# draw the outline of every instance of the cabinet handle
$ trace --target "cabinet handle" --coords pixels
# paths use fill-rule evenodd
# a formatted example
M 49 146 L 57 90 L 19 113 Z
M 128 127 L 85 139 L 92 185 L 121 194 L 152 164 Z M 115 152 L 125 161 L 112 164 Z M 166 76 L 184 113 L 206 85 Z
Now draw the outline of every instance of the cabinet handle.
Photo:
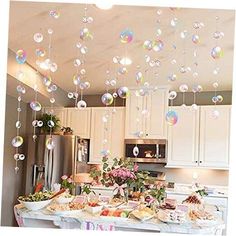
M 199 163 L 202 163 L 202 161 L 199 161 Z
M 198 163 L 198 161 L 195 161 L 195 163 Z
M 145 135 L 148 136 L 148 134 Z

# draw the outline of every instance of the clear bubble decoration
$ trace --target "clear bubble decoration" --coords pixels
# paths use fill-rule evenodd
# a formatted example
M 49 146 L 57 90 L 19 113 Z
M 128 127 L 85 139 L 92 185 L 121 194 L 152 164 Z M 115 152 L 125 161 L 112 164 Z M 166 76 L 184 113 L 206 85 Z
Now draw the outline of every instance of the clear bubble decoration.
M 212 58 L 215 59 L 219 59 L 223 57 L 223 51 L 220 46 L 215 46 L 217 47 L 212 48 L 211 53 Z
M 85 75 L 86 73 L 86 71 L 83 67 L 80 71 L 80 72 L 81 75 Z
M 170 24 L 172 27 L 176 27 L 178 23 L 178 20 L 175 16 L 172 20 L 171 18 Z
M 36 56 L 39 57 L 44 57 L 46 55 L 46 51 L 45 50 L 41 48 L 37 48 L 35 51 Z
M 138 146 L 135 146 L 133 149 L 133 154 L 136 158 L 139 154 L 139 150 Z
M 57 71 L 58 67 L 56 63 L 54 62 L 52 63 L 51 63 L 50 67 L 50 71 L 54 73 L 55 72 Z
M 115 64 L 120 63 L 121 58 L 119 56 L 115 56 L 114 58 L 113 56 L 113 63 Z
M 168 125 L 172 126 L 176 124 L 178 120 L 178 116 L 176 112 L 172 110 L 171 110 L 167 112 L 166 115 L 166 120 Z
M 149 55 L 145 55 L 144 58 L 145 58 L 145 62 L 148 63 L 150 62 L 151 58 Z
M 156 31 L 156 35 L 159 37 L 162 33 L 162 31 L 159 27 Z
M 13 147 L 17 147 L 16 148 L 21 146 L 23 143 L 23 138 L 20 136 L 19 135 L 15 136 L 12 140 L 12 142 L 11 142 Z
M 73 64 L 74 64 L 75 67 L 79 67 L 82 63 L 80 59 L 76 58 L 78 59 L 75 59 Z
M 17 50 L 16 55 L 16 60 L 18 64 L 24 64 L 26 60 L 26 51 L 22 49 L 18 49 L 20 50 Z
M 177 96 L 177 92 L 175 91 L 170 91 L 168 97 L 169 100 L 174 100 Z
M 37 120 L 37 125 L 38 127 L 42 127 L 43 125 L 43 121 L 39 120 L 38 122 Z
M 81 81 L 81 79 L 79 75 L 75 74 L 72 79 L 74 84 L 75 85 L 79 85 Z
M 38 120 L 33 120 L 32 122 L 32 126 L 35 127 L 39 126 L 38 125 Z
M 14 154 L 14 159 L 15 161 L 19 161 L 19 157 L 20 155 L 21 154 L 18 153 Z
M 142 72 L 137 72 L 135 76 L 135 80 L 137 84 L 139 84 L 143 82 L 144 78 Z
M 192 89 L 192 92 L 196 93 L 199 92 L 197 93 L 202 92 L 203 88 L 201 85 L 194 85 Z
M 184 92 L 183 93 L 188 91 L 188 86 L 185 84 L 183 84 L 179 86 L 179 87 L 180 92 Z
M 217 89 L 219 85 L 217 82 L 215 82 L 212 84 L 213 88 Z
M 55 125 L 56 124 L 52 121 L 54 120 L 49 120 L 47 123 L 48 127 L 53 128 Z
M 54 10 L 50 10 L 49 15 L 50 16 L 55 19 L 58 19 L 60 17 L 60 13 L 58 11 Z
M 142 131 L 138 131 L 134 133 L 134 135 L 140 138 L 142 138 L 144 136 L 144 132 Z
M 133 33 L 130 29 L 126 29 L 120 33 L 120 42 L 125 44 L 130 43 L 133 39 Z
M 25 159 L 25 155 L 23 154 L 19 154 L 19 160 L 22 161 Z
M 72 99 L 73 97 L 73 93 L 72 92 L 68 92 L 67 96 L 68 96 L 69 99 Z
M 162 42 L 159 38 L 158 40 L 154 40 L 152 43 L 152 49 L 157 52 L 161 51 L 163 49 L 164 45 L 163 40 Z
M 107 106 L 112 104 L 113 102 L 113 97 L 110 93 L 106 93 L 102 95 L 101 100 L 103 104 Z
M 194 44 L 198 44 L 200 42 L 200 38 L 199 35 L 195 34 L 193 34 L 192 37 L 192 41 Z
M 113 98 L 117 98 L 118 96 L 119 95 L 115 92 L 112 94 Z
M 43 40 L 43 34 L 39 33 L 35 33 L 33 37 L 34 41 L 37 43 L 41 43 Z
M 169 75 L 167 79 L 168 79 L 168 81 L 172 82 L 176 81 L 177 77 L 177 75 L 176 74 L 173 74 Z
M 129 96 L 130 92 L 128 88 L 129 87 L 124 86 L 122 88 L 121 86 L 118 90 L 118 93 L 119 97 L 125 99 Z
M 51 98 L 50 99 L 50 103 L 54 104 L 55 102 L 55 98 L 53 97 Z
M 55 148 L 55 144 L 52 138 L 50 136 L 46 141 L 46 148 L 49 150 L 53 150 Z
M 84 27 L 86 28 L 82 28 L 80 31 L 80 39 L 84 40 L 82 41 L 92 40 L 93 39 L 93 35 L 91 33 L 88 28 Z
M 220 69 L 221 68 L 218 67 L 214 68 L 213 73 L 214 75 L 218 75 L 220 71 Z
M 183 30 L 182 32 L 181 30 L 180 36 L 183 40 L 184 39 L 186 38 L 188 34 L 187 30 Z
M 195 29 L 199 29 L 203 27 L 204 27 L 204 23 L 203 22 L 199 22 L 197 21 L 193 23 L 193 28 Z
M 73 100 L 74 99 L 78 98 L 79 94 L 77 92 L 73 92 L 72 95 Z
M 191 107 L 191 111 L 197 111 L 198 109 L 198 108 L 197 104 L 192 104 Z
M 90 82 L 86 81 L 84 83 L 85 89 L 89 89 L 91 85 L 90 86 Z
M 50 86 L 52 81 L 51 76 L 47 75 L 49 76 L 44 76 L 43 78 L 43 82 L 46 87 Z
M 86 54 L 88 53 L 88 48 L 86 46 L 82 46 L 80 49 L 81 54 L 85 55 Z
M 118 69 L 118 74 L 123 75 L 127 74 L 128 72 L 127 68 L 126 67 L 122 67 Z
M 87 103 L 83 100 L 79 100 L 81 101 L 78 101 L 77 106 L 79 109 L 82 109 L 87 107 Z
M 17 129 L 20 129 L 21 127 L 21 123 L 18 119 L 18 122 L 17 120 L 15 125 Z
M 214 119 L 218 119 L 220 115 L 220 112 L 218 110 L 214 109 L 211 114 L 212 118 Z
M 223 100 L 223 96 L 221 95 L 217 95 L 218 101 L 220 104 Z
M 215 31 L 213 34 L 213 38 L 216 39 L 220 39 L 224 37 L 224 33 L 220 31 Z
M 116 79 L 112 79 L 110 80 L 110 84 L 112 87 L 116 86 L 117 82 L 116 83 Z
M 49 28 L 48 30 L 48 34 L 51 34 L 49 35 L 53 34 L 53 29 Z
M 101 150 L 101 155 L 104 157 L 106 157 L 110 155 L 111 154 L 110 150 L 106 149 L 102 149 L 104 150 Z
M 152 46 L 153 44 L 151 40 L 145 40 L 143 44 L 143 47 L 144 49 L 149 51 L 152 50 Z
M 32 101 L 31 103 L 30 101 L 30 106 L 33 111 L 40 111 L 42 107 L 41 108 L 41 104 L 37 101 Z
M 216 104 L 219 100 L 217 96 L 213 96 L 212 98 L 212 102 Z

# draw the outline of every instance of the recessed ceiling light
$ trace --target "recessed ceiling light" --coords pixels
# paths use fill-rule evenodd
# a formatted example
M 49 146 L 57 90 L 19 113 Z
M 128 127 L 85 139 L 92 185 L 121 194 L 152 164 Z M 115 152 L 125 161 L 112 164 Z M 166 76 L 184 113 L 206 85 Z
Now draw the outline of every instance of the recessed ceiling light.
M 120 64 L 125 65 L 123 66 L 127 65 L 131 65 L 132 64 L 132 60 L 131 59 L 127 57 L 123 57 L 120 61 Z
M 99 8 L 105 10 L 111 9 L 113 5 L 112 4 L 112 3 L 108 1 L 110 0 L 102 0 L 98 2 L 97 1 L 96 6 Z

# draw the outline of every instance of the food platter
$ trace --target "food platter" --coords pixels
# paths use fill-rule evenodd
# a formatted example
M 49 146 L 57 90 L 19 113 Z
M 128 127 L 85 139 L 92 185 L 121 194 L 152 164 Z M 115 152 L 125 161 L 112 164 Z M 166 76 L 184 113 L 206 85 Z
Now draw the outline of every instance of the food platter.
M 178 224 L 182 223 L 186 223 L 187 221 L 186 217 L 186 213 L 178 210 L 160 210 L 157 214 L 158 219 L 163 222 L 166 223 Z
M 153 212 L 150 208 L 144 207 L 146 208 L 138 209 L 137 209 L 131 212 L 131 213 L 133 216 L 141 221 L 146 221 L 151 219 L 155 216 L 155 212 Z

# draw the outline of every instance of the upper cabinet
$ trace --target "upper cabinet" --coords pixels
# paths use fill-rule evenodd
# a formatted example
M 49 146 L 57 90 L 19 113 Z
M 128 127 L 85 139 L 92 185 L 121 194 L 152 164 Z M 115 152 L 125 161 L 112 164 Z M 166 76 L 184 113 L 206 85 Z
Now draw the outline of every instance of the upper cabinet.
M 177 112 L 178 116 L 178 122 L 173 126 L 168 126 L 168 160 L 167 167 L 170 166 L 198 166 L 198 154 L 199 132 L 199 110 L 192 112 L 190 111 L 189 107 L 185 108 L 179 106 L 177 107 L 173 107 L 172 109 Z
M 67 109 L 62 107 L 53 107 L 53 115 L 57 116 L 59 118 L 60 122 L 60 126 L 63 127 L 67 126 Z M 43 110 L 44 113 L 50 113 L 52 109 L 51 107 L 45 107 Z
M 198 111 L 193 112 L 188 109 L 190 108 L 174 107 L 173 108 L 178 114 L 178 121 L 176 125 L 168 128 L 168 160 L 167 167 L 183 167 L 187 166 L 192 167 L 199 167 L 215 169 L 228 169 L 229 163 L 229 151 L 230 129 L 230 117 L 231 105 L 219 105 L 215 108 L 214 106 L 200 106 Z M 219 112 L 219 117 L 215 119 L 212 115 L 214 108 Z
M 79 108 L 67 108 L 67 126 L 68 126 L 73 130 L 73 134 L 76 135 L 80 136 L 82 138 L 89 139 L 90 137 L 90 126 L 91 112 L 91 108 L 77 109 Z
M 168 105 L 168 89 L 165 87 L 160 87 L 154 91 L 150 91 L 148 95 L 144 96 L 136 96 L 135 91 L 137 89 L 131 89 L 130 95 L 126 100 L 126 111 L 125 134 L 125 138 L 138 138 L 137 133 L 139 131 L 143 132 L 142 138 L 159 139 L 165 139 L 167 135 L 166 128 L 167 128 L 165 120 L 165 115 L 167 111 Z
M 92 112 L 91 113 L 91 128 L 90 151 L 90 158 L 89 163 L 100 164 L 102 160 L 102 156 L 101 152 L 103 148 L 103 140 L 105 139 L 107 140 L 106 147 L 111 153 L 111 160 L 116 157 L 124 157 L 124 139 L 125 111 L 125 107 L 116 107 L 116 112 L 114 113 L 112 107 L 104 108 L 106 107 L 94 107 L 96 108 L 91 108 Z M 108 114 L 107 122 L 104 124 L 103 120 L 106 113 Z M 106 125 L 107 131 L 104 131 L 104 125 Z
M 227 105 L 223 105 L 221 106 L 219 105 L 215 108 L 212 106 L 201 106 L 201 113 L 200 118 L 201 122 L 200 131 L 200 148 L 199 165 L 205 167 L 224 168 L 228 168 L 229 164 L 229 158 L 230 124 L 231 106 Z M 219 116 L 216 120 L 212 116 L 212 111 L 215 109 L 219 112 Z

